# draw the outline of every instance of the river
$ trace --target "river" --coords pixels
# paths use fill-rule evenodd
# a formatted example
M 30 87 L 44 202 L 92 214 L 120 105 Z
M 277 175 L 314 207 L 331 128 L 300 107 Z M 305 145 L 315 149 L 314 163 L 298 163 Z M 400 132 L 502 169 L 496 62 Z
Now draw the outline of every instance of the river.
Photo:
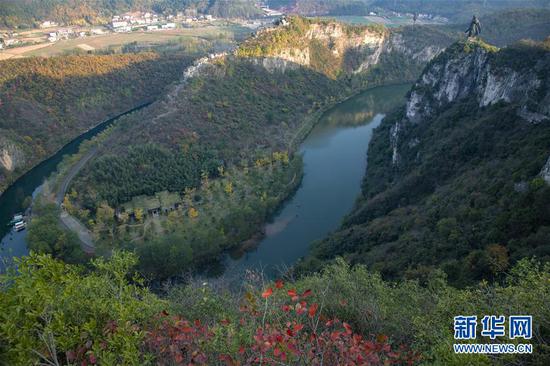
M 28 254 L 26 242 L 27 229 L 17 233 L 8 226 L 14 214 L 23 211 L 23 202 L 26 197 L 35 196 L 40 189 L 46 178 L 56 171 L 58 164 L 63 160 L 64 156 L 77 153 L 82 142 L 91 138 L 101 132 L 114 123 L 119 118 L 125 115 L 143 108 L 151 104 L 150 102 L 141 105 L 111 118 L 103 122 L 79 136 L 63 147 L 58 152 L 29 171 L 14 182 L 0 197 L 0 237 L 2 237 L 0 244 L 0 272 L 7 261 L 9 263 L 12 257 L 17 257 Z
M 362 180 L 366 171 L 368 146 L 374 129 L 380 124 L 386 112 L 399 105 L 405 103 L 405 95 L 411 84 L 380 87 L 368 90 L 336 106 L 324 114 L 319 122 L 302 144 L 300 148 L 304 163 L 304 175 L 301 184 L 295 193 L 282 207 L 264 229 L 265 237 L 254 250 L 246 252 L 233 252 L 227 257 L 225 276 L 229 278 L 242 275 L 244 269 L 261 269 L 267 276 L 272 277 L 294 263 L 306 254 L 311 243 L 324 237 L 332 231 L 338 228 L 344 216 L 352 210 L 355 200 L 359 197 Z
M 262 269 L 269 275 L 274 275 L 281 269 L 292 264 L 306 254 L 311 243 L 324 237 L 339 226 L 343 217 L 350 212 L 360 192 L 361 183 L 366 169 L 367 149 L 374 129 L 379 125 L 387 111 L 405 102 L 404 96 L 411 85 L 405 84 L 370 89 L 338 105 L 326 112 L 316 126 L 301 145 L 300 149 L 304 163 L 304 175 L 300 186 L 292 197 L 284 203 L 279 211 L 265 227 L 265 237 L 254 250 L 246 252 L 234 252 L 229 255 L 225 265 L 227 275 L 242 273 L 243 269 Z M 26 238 L 27 230 L 17 233 L 6 226 L 15 213 L 22 211 L 23 199 L 37 193 L 46 178 L 54 172 L 65 155 L 76 153 L 81 143 L 102 131 L 123 115 L 144 107 L 143 105 L 106 121 L 70 142 L 57 153 L 22 176 L 0 196 L 0 236 L 3 236 L 0 249 L 0 258 L 4 261 L 27 254 Z

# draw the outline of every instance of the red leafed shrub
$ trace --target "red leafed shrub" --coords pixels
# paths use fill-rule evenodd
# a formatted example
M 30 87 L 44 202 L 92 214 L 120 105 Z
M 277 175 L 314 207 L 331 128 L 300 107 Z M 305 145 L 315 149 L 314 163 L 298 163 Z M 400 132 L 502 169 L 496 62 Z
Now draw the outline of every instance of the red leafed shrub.
M 306 299 L 315 295 L 309 290 L 300 293 L 293 289 L 284 291 L 282 281 L 277 281 L 274 289 L 270 287 L 266 289 L 258 296 L 247 294 L 245 302 L 241 308 L 242 316 L 238 323 L 242 330 L 248 337 L 234 354 L 216 353 L 208 345 L 214 336 L 214 328 L 218 329 L 217 334 L 225 334 L 224 327 L 230 327 L 232 322 L 226 319 L 209 328 L 197 322 L 193 323 L 164 315 L 159 327 L 148 333 L 147 342 L 148 349 L 157 355 L 158 364 L 196 365 L 211 364 L 232 366 L 243 365 L 378 365 L 413 365 L 419 360 L 419 356 L 402 345 L 396 349 L 385 335 L 370 338 L 354 333 L 350 325 L 337 319 L 326 320 L 322 314 L 322 304 L 315 302 L 308 303 Z
M 210 339 L 211 335 L 207 327 L 203 325 L 198 320 L 191 322 L 184 320 L 179 317 L 170 317 L 165 311 L 161 316 L 162 318 L 159 325 L 147 334 L 146 343 L 146 349 L 153 352 L 157 357 L 157 365 L 206 365 L 208 360 L 206 355 L 202 350 L 204 345 Z

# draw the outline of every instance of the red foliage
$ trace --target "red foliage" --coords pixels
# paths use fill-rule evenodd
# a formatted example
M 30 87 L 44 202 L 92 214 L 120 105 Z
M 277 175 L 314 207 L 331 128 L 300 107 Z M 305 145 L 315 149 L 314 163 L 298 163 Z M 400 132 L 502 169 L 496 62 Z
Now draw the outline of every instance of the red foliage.
M 243 326 L 257 324 L 252 338 L 244 342 L 234 354 L 213 354 L 211 350 L 207 355 L 205 345 L 212 339 L 213 335 L 208 328 L 199 322 L 191 323 L 182 319 L 162 314 L 160 325 L 147 334 L 147 348 L 155 354 L 159 365 L 173 364 L 184 365 L 223 364 L 228 366 L 247 365 L 368 365 L 411 365 L 419 361 L 419 356 L 405 347 L 393 348 L 388 337 L 384 335 L 368 338 L 353 332 L 352 326 L 337 319 L 328 320 L 321 314 L 323 306 L 316 303 L 308 304 L 304 299 L 313 295 L 311 290 L 307 290 L 299 296 L 295 289 L 286 291 L 292 302 L 288 304 L 269 300 L 273 293 L 273 288 L 268 288 L 260 296 L 266 301 L 266 309 L 264 313 L 256 311 L 253 306 L 245 305 L 241 307 L 242 317 L 239 324 Z M 224 318 L 217 326 L 229 326 L 231 322 Z M 275 285 L 276 290 L 283 288 L 284 284 L 278 281 Z M 273 302 L 273 307 L 268 307 L 269 302 Z
M 207 327 L 202 325 L 200 321 L 191 322 L 183 320 L 179 317 L 172 317 L 162 314 L 163 318 L 158 326 L 149 332 L 146 339 L 146 348 L 157 356 L 157 365 L 207 365 L 207 359 L 206 355 L 202 350 L 203 346 L 212 336 Z

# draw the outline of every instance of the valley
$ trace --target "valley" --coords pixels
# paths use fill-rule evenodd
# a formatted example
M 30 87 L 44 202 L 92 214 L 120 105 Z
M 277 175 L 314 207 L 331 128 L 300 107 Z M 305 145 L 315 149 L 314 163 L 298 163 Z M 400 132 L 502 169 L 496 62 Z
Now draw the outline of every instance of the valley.
M 165 42 L 119 43 L 102 51 L 0 61 L 0 282 L 0 364 L 102 365 L 545 365 L 550 359 L 550 246 L 550 10 L 534 0 L 520 9 L 490 0 L 472 5 L 479 9 L 481 29 L 473 18 L 468 36 L 464 35 L 467 6 L 459 1 L 453 15 L 451 2 L 347 1 L 328 3 L 311 0 L 246 2 L 186 0 L 185 12 L 252 18 L 273 8 L 293 12 L 248 35 L 241 29 L 227 29 L 227 36 L 213 34 Z M 1 22 L 40 21 L 45 14 L 68 21 L 93 23 L 136 4 L 115 1 L 99 11 L 103 0 L 75 0 L 76 13 L 37 7 L 29 0 Z M 497 337 L 487 336 L 489 314 L 532 321 Z M 462 354 L 456 348 L 477 343 L 490 347 L 526 348 L 528 352 Z M 138 6 L 167 15 L 180 10 L 178 2 L 146 0 Z M 422 10 L 420 23 L 387 26 L 349 16 L 416 19 Z M 465 339 L 458 320 L 469 317 L 478 327 Z

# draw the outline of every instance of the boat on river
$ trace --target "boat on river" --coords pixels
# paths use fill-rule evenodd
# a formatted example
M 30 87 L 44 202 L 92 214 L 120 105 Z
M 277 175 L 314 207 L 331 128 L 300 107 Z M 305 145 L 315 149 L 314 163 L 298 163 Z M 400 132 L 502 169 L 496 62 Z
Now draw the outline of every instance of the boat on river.
M 15 214 L 9 225 L 14 227 L 17 232 L 24 230 L 26 227 L 26 222 L 25 222 L 23 214 Z

